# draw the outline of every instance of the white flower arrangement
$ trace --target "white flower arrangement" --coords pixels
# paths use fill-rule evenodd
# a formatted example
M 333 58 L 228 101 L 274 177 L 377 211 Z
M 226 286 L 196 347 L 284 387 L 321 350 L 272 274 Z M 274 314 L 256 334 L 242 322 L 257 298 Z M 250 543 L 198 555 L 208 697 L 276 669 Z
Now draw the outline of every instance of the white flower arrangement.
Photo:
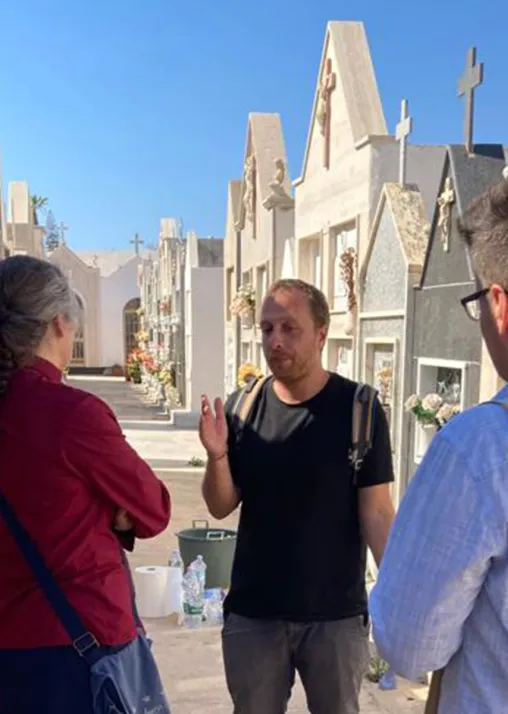
M 411 412 L 422 403 L 421 402 L 419 395 L 413 394 L 407 400 L 405 405 L 405 409 L 407 412 Z
M 241 286 L 233 298 L 230 307 L 231 313 L 236 316 L 241 317 L 248 317 L 254 312 L 256 303 L 254 290 L 250 284 L 246 284 Z
M 427 411 L 436 412 L 440 409 L 443 404 L 443 400 L 439 395 L 435 393 L 431 393 L 426 395 L 422 400 L 422 408 Z
M 431 393 L 424 396 L 423 398 L 416 394 L 411 395 L 407 400 L 405 404 L 405 411 L 411 413 L 416 417 L 417 421 L 425 427 L 434 427 L 439 429 L 452 419 L 456 414 L 460 413 L 460 409 L 458 405 L 454 405 L 444 401 L 438 394 Z
M 181 406 L 180 397 L 178 390 L 176 387 L 169 383 L 164 385 L 163 384 L 164 393 L 166 401 L 166 406 L 170 409 L 177 408 Z

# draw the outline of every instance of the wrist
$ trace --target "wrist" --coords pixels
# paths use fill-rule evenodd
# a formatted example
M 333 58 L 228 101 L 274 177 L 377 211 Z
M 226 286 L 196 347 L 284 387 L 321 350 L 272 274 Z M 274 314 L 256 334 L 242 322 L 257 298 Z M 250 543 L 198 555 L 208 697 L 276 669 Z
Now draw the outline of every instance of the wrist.
M 225 447 L 224 450 L 220 452 L 216 453 L 211 452 L 207 452 L 207 455 L 208 461 L 213 462 L 218 462 L 224 460 L 228 455 L 227 450 Z

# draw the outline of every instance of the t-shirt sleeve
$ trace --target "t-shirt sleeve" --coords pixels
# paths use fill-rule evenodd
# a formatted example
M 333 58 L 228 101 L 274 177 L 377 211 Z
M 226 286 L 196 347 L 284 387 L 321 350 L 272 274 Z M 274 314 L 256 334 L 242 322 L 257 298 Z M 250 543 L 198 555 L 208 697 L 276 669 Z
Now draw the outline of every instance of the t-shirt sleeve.
M 239 396 L 239 391 L 236 391 L 228 397 L 225 403 L 225 412 L 228 429 L 228 457 L 229 465 L 233 481 L 237 488 L 241 488 L 240 477 L 238 440 L 239 430 L 239 424 L 233 413 L 234 406 Z
M 365 456 L 358 478 L 358 486 L 362 488 L 374 486 L 386 483 L 390 483 L 394 481 L 393 465 L 391 444 L 389 427 L 387 417 L 384 409 L 376 397 L 374 408 L 374 430 L 372 447 Z

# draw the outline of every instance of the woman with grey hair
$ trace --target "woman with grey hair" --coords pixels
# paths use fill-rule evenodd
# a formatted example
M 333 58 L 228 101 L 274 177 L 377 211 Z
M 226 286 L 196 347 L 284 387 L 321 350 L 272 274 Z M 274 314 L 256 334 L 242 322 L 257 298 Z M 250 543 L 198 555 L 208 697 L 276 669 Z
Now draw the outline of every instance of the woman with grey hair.
M 97 660 L 127 648 L 140 637 L 133 609 L 131 584 L 124 566 L 122 549 L 113 529 L 132 529 L 134 537 L 151 538 L 164 530 L 169 522 L 171 500 L 165 487 L 126 441 L 110 408 L 95 396 L 65 384 L 61 376 L 71 359 L 78 318 L 78 301 L 62 272 L 49 262 L 25 256 L 14 256 L 0 262 L 0 709 L 3 714 L 34 711 L 44 714 L 91 714 L 95 711 L 90 676 L 90 654 Z M 58 616 L 44 572 L 48 571 L 85 630 L 87 638 L 72 638 L 62 618 Z M 44 564 L 34 564 L 33 545 Z

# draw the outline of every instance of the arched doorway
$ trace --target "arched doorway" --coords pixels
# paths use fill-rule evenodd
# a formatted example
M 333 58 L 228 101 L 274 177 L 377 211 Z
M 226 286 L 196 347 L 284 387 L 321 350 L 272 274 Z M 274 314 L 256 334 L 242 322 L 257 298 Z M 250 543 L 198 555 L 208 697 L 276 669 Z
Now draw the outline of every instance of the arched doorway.
M 86 352 L 85 347 L 85 308 L 83 300 L 79 294 L 75 292 L 79 307 L 78 328 L 75 337 L 71 362 L 72 365 L 85 365 Z
M 140 329 L 140 321 L 139 310 L 141 302 L 139 298 L 133 298 L 126 303 L 123 311 L 124 333 L 124 360 L 125 362 L 133 349 L 137 347 L 136 333 L 138 333 Z

